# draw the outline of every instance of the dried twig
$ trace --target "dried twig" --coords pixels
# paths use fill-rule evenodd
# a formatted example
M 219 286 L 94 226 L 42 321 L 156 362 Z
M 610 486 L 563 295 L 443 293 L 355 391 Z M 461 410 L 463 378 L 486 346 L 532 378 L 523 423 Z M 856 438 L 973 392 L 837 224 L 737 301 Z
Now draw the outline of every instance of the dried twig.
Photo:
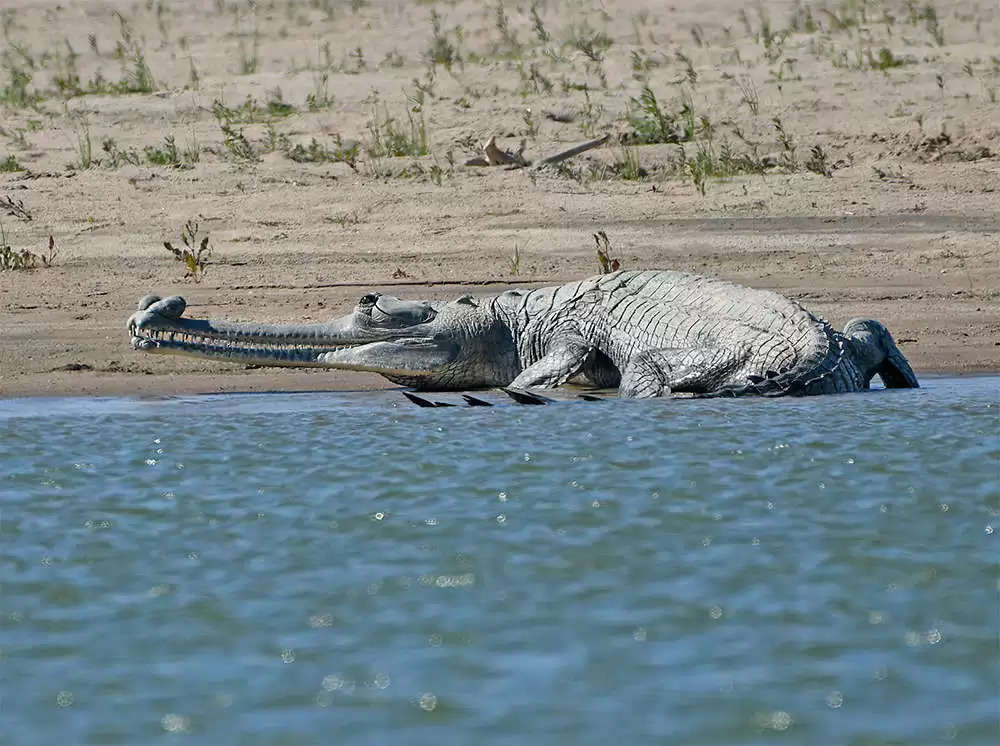
M 32 216 L 25 207 L 23 200 L 14 200 L 9 196 L 5 196 L 0 202 L 0 206 L 10 215 L 28 221 L 32 221 Z

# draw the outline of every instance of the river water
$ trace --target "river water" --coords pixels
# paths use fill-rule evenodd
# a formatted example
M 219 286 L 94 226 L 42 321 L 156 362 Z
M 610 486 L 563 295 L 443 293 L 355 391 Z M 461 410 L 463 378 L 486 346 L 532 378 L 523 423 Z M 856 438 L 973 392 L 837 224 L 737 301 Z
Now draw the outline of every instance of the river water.
M 418 409 L 395 392 L 200 396 L 163 399 L 45 399 L 0 401 L 0 744 L 530 744 L 988 744 L 997 739 L 1000 690 L 1000 377 L 927 379 L 924 388 L 804 399 L 566 403 L 541 407 Z

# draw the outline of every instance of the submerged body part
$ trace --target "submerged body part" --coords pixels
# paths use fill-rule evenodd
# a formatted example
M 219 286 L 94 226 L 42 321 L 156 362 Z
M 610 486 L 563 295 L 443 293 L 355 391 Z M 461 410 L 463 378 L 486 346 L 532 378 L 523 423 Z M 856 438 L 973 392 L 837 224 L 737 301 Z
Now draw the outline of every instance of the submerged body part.
M 705 396 L 808 395 L 866 390 L 875 374 L 890 388 L 917 388 L 918 381 L 887 329 L 878 320 L 854 319 L 840 332 L 793 301 L 774 293 L 694 274 L 661 270 L 628 270 L 546 288 L 510 291 L 486 297 L 463 296 L 453 301 L 408 301 L 376 293 L 365 294 L 350 314 L 325 323 L 277 325 L 183 318 L 186 302 L 180 297 L 145 296 L 127 324 L 135 350 L 266 366 L 319 367 L 376 372 L 394 382 L 425 391 L 460 390 L 501 387 L 518 390 L 555 387 L 577 378 L 601 388 L 617 388 L 622 397 L 645 398 L 681 393 Z

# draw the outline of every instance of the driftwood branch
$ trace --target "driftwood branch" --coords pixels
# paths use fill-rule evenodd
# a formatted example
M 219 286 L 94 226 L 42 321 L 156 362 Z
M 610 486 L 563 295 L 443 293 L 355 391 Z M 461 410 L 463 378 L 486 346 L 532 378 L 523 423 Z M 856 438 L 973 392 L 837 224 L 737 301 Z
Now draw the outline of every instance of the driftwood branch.
M 514 168 L 521 168 L 533 165 L 523 157 L 524 140 L 516 153 L 502 150 L 496 143 L 496 136 L 491 136 L 489 140 L 482 146 L 483 154 L 464 162 L 468 166 L 491 166 L 504 165 Z M 609 140 L 609 134 L 602 137 L 592 140 L 540 160 L 534 166 L 541 167 L 556 164 L 587 151 L 601 146 Z
M 610 136 L 606 134 L 600 138 L 595 139 L 543 159 L 537 163 L 538 167 L 555 164 L 563 161 L 587 151 L 598 147 L 606 143 Z

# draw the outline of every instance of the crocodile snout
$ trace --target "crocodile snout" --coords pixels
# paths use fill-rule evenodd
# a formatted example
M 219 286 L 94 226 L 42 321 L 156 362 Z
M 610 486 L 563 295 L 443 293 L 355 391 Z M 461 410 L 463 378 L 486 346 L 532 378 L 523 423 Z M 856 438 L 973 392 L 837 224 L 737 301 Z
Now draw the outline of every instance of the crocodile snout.
M 129 318 L 127 326 L 135 349 L 145 349 L 142 343 L 149 341 L 138 337 L 139 332 L 148 326 L 155 324 L 157 317 L 161 319 L 179 319 L 186 308 L 186 302 L 182 296 L 172 296 L 165 298 L 151 294 L 142 297 L 137 304 L 138 310 Z

